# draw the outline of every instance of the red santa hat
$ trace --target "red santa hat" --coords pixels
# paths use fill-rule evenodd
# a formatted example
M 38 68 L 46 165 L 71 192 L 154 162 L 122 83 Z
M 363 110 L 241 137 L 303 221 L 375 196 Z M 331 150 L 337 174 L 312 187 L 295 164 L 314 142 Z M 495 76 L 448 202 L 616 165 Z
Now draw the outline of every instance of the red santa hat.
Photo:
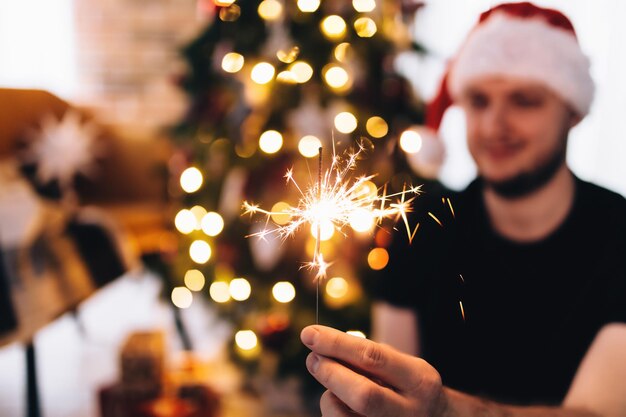
M 559 96 L 580 116 L 584 117 L 590 110 L 595 88 L 589 70 L 590 65 L 589 60 L 580 48 L 573 25 L 567 17 L 557 10 L 542 8 L 527 2 L 501 4 L 481 14 L 477 24 L 470 33 L 451 62 L 442 80 L 438 94 L 429 104 L 426 110 L 426 125 L 436 131 L 439 127 L 445 111 L 454 101 L 470 81 L 487 76 L 503 76 L 540 82 Z

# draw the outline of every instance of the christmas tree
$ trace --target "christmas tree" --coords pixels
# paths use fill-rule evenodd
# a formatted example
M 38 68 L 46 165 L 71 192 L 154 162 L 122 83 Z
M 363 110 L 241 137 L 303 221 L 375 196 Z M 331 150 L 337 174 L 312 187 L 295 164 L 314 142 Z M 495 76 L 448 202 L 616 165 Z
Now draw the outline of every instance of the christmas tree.
M 424 48 L 411 39 L 410 28 L 421 3 L 398 0 L 301 0 L 295 1 L 199 0 L 198 8 L 208 19 L 205 30 L 181 51 L 189 67 L 178 83 L 189 96 L 190 106 L 184 118 L 172 130 L 178 151 L 170 166 L 179 191 L 180 210 L 174 222 L 181 235 L 179 249 L 171 263 L 172 279 L 179 285 L 171 293 L 174 304 L 183 307 L 191 301 L 191 292 L 208 287 L 212 305 L 233 325 L 232 358 L 252 374 L 266 371 L 270 362 L 272 378 L 296 376 L 310 395 L 321 389 L 308 375 L 303 363 L 308 352 L 297 337 L 301 328 L 316 321 L 344 330 L 369 331 L 370 290 L 365 271 L 384 268 L 388 258 L 385 247 L 390 241 L 391 226 L 379 224 L 360 232 L 336 233 L 331 229 L 318 248 L 331 263 L 326 280 L 315 281 L 315 274 L 300 265 L 313 257 L 318 237 L 304 228 L 283 239 L 272 231 L 290 221 L 289 208 L 296 205 L 302 190 L 317 177 L 320 147 L 329 166 L 334 157 L 359 152 L 358 165 L 350 166 L 351 176 L 376 174 L 368 183 L 390 194 L 403 192 L 407 184 L 418 184 L 421 178 L 410 168 L 405 154 L 419 148 L 419 136 L 413 128 L 423 122 L 423 104 L 407 79 L 396 70 L 395 59 L 400 53 L 425 53 Z M 270 210 L 273 216 L 243 216 L 242 203 L 247 201 Z M 284 178 L 289 171 L 291 184 Z

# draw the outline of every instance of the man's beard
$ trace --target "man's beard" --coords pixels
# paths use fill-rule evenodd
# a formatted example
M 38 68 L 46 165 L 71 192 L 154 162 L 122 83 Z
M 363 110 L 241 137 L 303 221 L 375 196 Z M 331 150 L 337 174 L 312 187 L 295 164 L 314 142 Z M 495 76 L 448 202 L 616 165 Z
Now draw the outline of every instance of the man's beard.
M 516 199 L 530 194 L 546 185 L 555 175 L 566 159 L 566 138 L 564 138 L 562 144 L 556 152 L 547 160 L 533 170 L 533 171 L 522 173 L 510 179 L 496 182 L 483 178 L 485 185 L 493 190 L 498 196 L 508 199 Z

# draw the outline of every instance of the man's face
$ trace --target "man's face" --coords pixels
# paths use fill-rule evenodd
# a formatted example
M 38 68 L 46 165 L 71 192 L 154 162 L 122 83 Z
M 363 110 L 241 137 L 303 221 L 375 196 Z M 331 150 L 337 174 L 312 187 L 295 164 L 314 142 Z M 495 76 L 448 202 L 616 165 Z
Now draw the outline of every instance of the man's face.
M 566 145 L 568 131 L 578 120 L 570 109 L 559 97 L 538 83 L 508 78 L 494 78 L 482 78 L 473 82 L 465 89 L 459 100 L 459 104 L 466 111 L 468 148 L 477 165 L 478 171 L 487 184 L 504 196 L 514 197 L 526 194 L 544 184 L 565 162 Z

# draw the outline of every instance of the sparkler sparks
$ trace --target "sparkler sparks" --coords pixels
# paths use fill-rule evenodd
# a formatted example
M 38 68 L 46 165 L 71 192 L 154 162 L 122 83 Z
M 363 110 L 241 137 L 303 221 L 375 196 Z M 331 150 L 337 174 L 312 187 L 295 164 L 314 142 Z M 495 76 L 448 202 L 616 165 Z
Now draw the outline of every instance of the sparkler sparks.
M 382 193 L 371 180 L 377 175 L 364 175 L 353 178 L 350 174 L 355 170 L 358 160 L 365 148 L 359 147 L 357 151 L 348 152 L 344 158 L 334 153 L 334 149 L 330 168 L 322 173 L 320 160 L 319 180 L 303 190 L 294 178 L 293 169 L 289 169 L 285 175 L 287 184 L 291 183 L 300 194 L 298 204 L 279 212 L 262 209 L 258 205 L 247 202 L 243 203 L 244 214 L 254 215 L 259 213 L 265 215 L 268 226 L 272 215 L 288 215 L 291 219 L 283 225 L 276 227 L 267 227 L 259 232 L 247 236 L 255 236 L 262 239 L 269 234 L 277 234 L 284 240 L 293 235 L 302 227 L 308 225 L 316 232 L 316 250 L 311 262 L 307 262 L 303 266 L 316 271 L 315 280 L 326 278 L 327 270 L 331 263 L 326 262 L 319 249 L 320 231 L 322 227 L 330 227 L 346 236 L 346 227 L 351 226 L 354 230 L 363 231 L 381 224 L 384 218 L 403 219 L 410 242 L 416 232 L 411 233 L 407 216 L 412 210 L 411 203 L 421 191 L 421 186 L 410 186 L 397 193 L 387 194 L 387 186 L 382 187 Z

